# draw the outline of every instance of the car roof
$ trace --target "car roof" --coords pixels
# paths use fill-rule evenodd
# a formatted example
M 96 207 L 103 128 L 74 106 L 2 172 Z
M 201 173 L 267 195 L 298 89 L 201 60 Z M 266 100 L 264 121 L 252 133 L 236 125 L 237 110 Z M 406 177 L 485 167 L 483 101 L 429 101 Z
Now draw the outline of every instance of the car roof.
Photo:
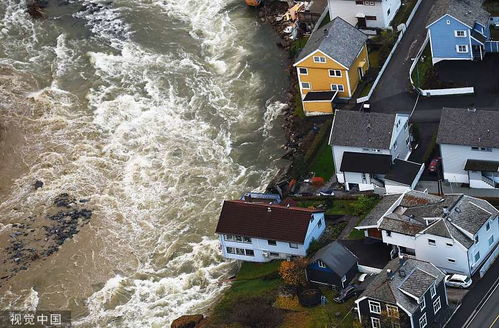
M 450 280 L 451 279 L 466 280 L 468 277 L 464 275 L 458 274 L 452 274 L 454 275 L 449 275 Z

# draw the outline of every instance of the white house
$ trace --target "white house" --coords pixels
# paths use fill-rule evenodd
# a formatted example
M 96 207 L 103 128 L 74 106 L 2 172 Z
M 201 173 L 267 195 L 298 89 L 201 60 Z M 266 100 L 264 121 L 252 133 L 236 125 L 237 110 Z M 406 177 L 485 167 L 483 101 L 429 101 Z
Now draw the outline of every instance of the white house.
M 401 5 L 401 0 L 372 0 L 368 1 L 360 0 L 328 0 L 328 4 L 330 17 L 332 19 L 338 16 L 359 29 L 372 28 L 379 28 L 384 29 L 388 27 Z
M 216 230 L 220 240 L 223 256 L 227 258 L 255 262 L 266 262 L 276 259 L 286 259 L 296 256 L 305 256 L 311 242 L 321 236 L 325 229 L 324 211 L 320 210 L 261 203 L 253 203 L 241 200 L 224 201 Z
M 364 230 L 366 236 L 374 238 L 381 238 L 383 242 L 393 246 L 396 253 L 413 255 L 418 259 L 431 262 L 444 271 L 450 273 L 459 273 L 470 276 L 479 269 L 486 259 L 497 251 L 499 235 L 499 211 L 488 202 L 484 200 L 460 194 L 454 194 L 441 197 L 418 191 L 410 191 L 401 195 L 392 202 L 380 202 L 381 208 L 377 208 L 361 222 L 357 229 Z M 381 235 L 374 230 L 381 231 Z
M 371 113 L 342 110 L 336 110 L 333 122 L 329 143 L 332 147 L 333 159 L 338 182 L 344 184 L 346 190 L 357 189 L 361 191 L 372 190 L 383 187 L 387 194 L 399 193 L 413 189 L 417 183 L 424 169 L 424 165 L 407 160 L 411 151 L 411 138 L 409 130 L 409 116 L 405 114 L 393 114 Z
M 440 146 L 444 179 L 452 183 L 462 183 L 469 184 L 470 188 L 499 188 L 499 112 L 473 109 L 443 108 L 437 138 L 437 142 Z

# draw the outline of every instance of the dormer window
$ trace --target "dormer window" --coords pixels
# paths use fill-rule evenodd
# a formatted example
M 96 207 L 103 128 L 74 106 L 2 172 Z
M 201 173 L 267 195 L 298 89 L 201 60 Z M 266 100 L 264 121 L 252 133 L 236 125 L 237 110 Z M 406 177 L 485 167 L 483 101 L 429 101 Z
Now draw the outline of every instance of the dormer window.
M 326 58 L 321 56 L 314 56 L 313 59 L 314 62 L 317 63 L 324 63 L 326 62 Z
M 326 268 L 326 266 L 323 261 L 319 260 L 318 259 L 317 263 L 320 268 Z

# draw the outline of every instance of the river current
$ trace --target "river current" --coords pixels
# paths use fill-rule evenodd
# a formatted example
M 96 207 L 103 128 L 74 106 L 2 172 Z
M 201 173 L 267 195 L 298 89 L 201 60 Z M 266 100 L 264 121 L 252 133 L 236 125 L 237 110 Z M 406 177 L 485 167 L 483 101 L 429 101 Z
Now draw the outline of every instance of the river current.
M 0 5 L 0 123 L 4 126 L 1 138 L 4 149 L 0 167 L 0 233 L 3 228 L 2 218 L 21 221 L 32 215 L 44 215 L 56 195 L 66 191 L 80 199 L 89 199 L 87 207 L 93 210 L 91 222 L 57 252 L 10 279 L 0 291 L 0 307 L 46 310 L 70 309 L 77 327 L 164 327 L 180 315 L 205 310 L 225 288 L 224 279 L 234 273 L 235 264 L 223 260 L 214 231 L 223 199 L 239 197 L 245 191 L 262 190 L 278 169 L 284 141 L 279 114 L 284 105 L 281 101 L 287 87 L 287 78 L 284 72 L 285 54 L 276 47 L 276 37 L 269 27 L 259 23 L 256 12 L 239 0 L 106 0 L 49 0 L 45 19 L 33 20 L 26 14 L 26 2 L 22 0 L 1 0 Z M 33 184 L 37 179 L 44 182 L 43 188 L 33 192 Z

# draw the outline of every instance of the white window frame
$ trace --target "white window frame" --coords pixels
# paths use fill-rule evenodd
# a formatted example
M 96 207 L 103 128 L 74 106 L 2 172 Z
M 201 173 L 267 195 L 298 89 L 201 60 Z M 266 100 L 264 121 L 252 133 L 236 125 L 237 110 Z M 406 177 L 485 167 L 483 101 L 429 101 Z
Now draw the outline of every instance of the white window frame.
M 419 324 L 420 328 L 423 328 L 427 326 L 427 322 L 426 313 L 424 313 L 419 319 Z
M 494 243 L 494 235 L 491 235 L 488 240 L 489 246 L 492 246 Z
M 308 90 L 311 89 L 311 83 L 309 82 L 301 82 L 301 88 L 304 89 Z M 305 84 L 308 85 L 306 88 Z
M 478 235 L 475 235 L 474 239 L 475 243 L 477 243 L 478 244 L 480 240 Z
M 373 300 L 368 300 L 368 302 L 370 313 L 379 314 L 381 314 L 381 307 L 380 302 L 372 301 Z
M 317 262 L 319 267 L 322 268 L 326 268 L 326 266 L 322 260 L 318 260 Z
M 451 258 L 447 258 L 448 262 L 453 263 L 457 262 L 456 261 L 455 259 Z
M 469 53 L 469 50 L 468 45 L 456 45 L 456 52 L 459 53 Z M 461 52 L 460 47 L 464 47 L 464 51 L 463 49 Z
M 371 327 L 374 328 L 381 328 L 381 323 L 379 318 L 371 317 Z
M 300 75 L 308 75 L 308 68 L 299 67 L 298 70 Z M 305 73 L 302 73 L 301 70 L 305 70 Z
M 331 84 L 331 90 L 334 91 L 343 92 L 345 91 L 344 86 L 343 84 Z M 341 91 L 340 89 L 341 86 Z
M 449 25 L 451 24 L 451 21 L 450 20 L 446 20 L 446 24 Z
M 422 301 L 420 304 L 420 310 L 423 311 L 425 309 L 426 305 L 425 299 L 423 294 Z
M 299 247 L 297 243 L 289 243 L 289 247 L 295 249 L 297 249 Z
M 322 56 L 313 56 L 313 59 L 314 63 L 326 63 L 326 58 Z
M 328 70 L 329 77 L 342 77 L 342 73 L 341 70 L 331 69 Z M 330 73 L 333 72 L 333 74 Z
M 477 251 L 474 255 L 474 257 L 475 263 L 479 262 L 481 257 L 480 252 L 481 251 Z M 477 256 L 478 254 L 478 258 L 477 260 Z
M 432 239 L 429 239 L 428 237 L 427 241 L 429 246 L 432 246 L 436 247 L 436 240 Z
M 277 246 L 277 241 L 275 240 L 267 240 L 267 245 L 272 246 Z
M 435 299 L 433 303 L 433 310 L 436 315 L 438 312 L 441 308 L 441 304 L 440 297 L 439 297 Z M 438 307 L 435 305 L 438 304 Z
M 432 298 L 436 295 L 436 288 L 434 283 L 430 288 L 431 299 Z
M 226 253 L 229 254 L 236 254 L 236 251 L 234 247 L 226 247 Z M 232 252 L 228 250 L 231 249 L 232 251 Z
M 398 307 L 392 305 L 388 305 L 387 303 L 386 307 L 387 311 L 387 316 L 390 317 L 395 318 L 399 318 L 399 312 Z
M 462 38 L 463 38 L 467 37 L 467 33 L 466 30 L 455 30 L 454 33 L 455 37 Z M 462 34 L 464 35 L 459 35 L 460 32 L 464 33 Z
M 490 222 L 487 222 L 486 225 L 486 231 L 489 231 L 490 229 Z

